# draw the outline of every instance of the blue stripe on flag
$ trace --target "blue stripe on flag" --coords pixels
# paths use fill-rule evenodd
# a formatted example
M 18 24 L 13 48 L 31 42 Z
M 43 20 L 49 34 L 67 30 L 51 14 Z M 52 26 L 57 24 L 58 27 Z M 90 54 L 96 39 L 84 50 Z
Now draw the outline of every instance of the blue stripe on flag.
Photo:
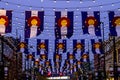
M 48 50 L 49 42 L 48 40 L 45 40 L 46 49 L 44 50 L 46 50 L 45 53 L 48 54 Z
M 95 11 L 94 14 L 95 19 L 97 20 L 98 24 L 99 25 L 95 26 L 95 32 L 96 36 L 101 36 L 101 32 L 100 25 L 100 12 L 99 11 Z
M 58 25 L 58 21 L 61 17 L 61 12 L 59 11 L 60 12 L 55 12 L 55 17 L 56 15 L 55 22 L 55 38 L 57 39 L 61 39 L 61 34 L 60 27 Z
M 63 52 L 66 52 L 66 40 L 63 40 L 64 48 Z
M 57 38 L 55 41 L 55 53 L 58 53 L 57 45 L 59 41 Z
M 81 42 L 83 46 L 83 50 L 81 52 L 83 53 L 85 50 L 85 40 L 83 39 L 81 39 Z
M 77 40 L 73 40 L 73 53 L 76 53 L 77 49 L 76 48 Z
M 24 50 L 25 54 L 29 54 L 28 49 L 28 39 L 25 39 L 26 48 Z
M 39 44 L 41 43 L 41 40 L 39 39 L 37 39 L 37 55 L 41 55 L 40 54 Z
M 37 31 L 37 37 L 40 33 L 41 35 L 42 30 L 43 32 L 44 26 L 44 12 L 42 11 L 41 13 L 39 10 L 38 14 L 38 18 L 39 16 L 41 23 L 40 21 L 40 26 L 38 26 Z
M 73 20 L 74 22 L 73 18 L 74 20 L 73 16 L 73 12 L 67 12 L 67 16 L 69 20 L 70 18 L 70 26 L 68 26 L 67 31 L 67 37 L 70 38 L 73 34 Z
M 91 39 L 91 43 L 92 49 L 93 54 L 96 54 L 95 50 L 93 44 L 94 46 L 95 40 L 93 39 Z
M 27 21 L 31 16 L 31 11 L 26 11 L 25 14 L 25 38 L 29 38 L 30 36 L 30 27 L 28 26 L 28 22 Z
M 12 29 L 12 11 L 6 11 L 6 16 L 7 16 L 9 21 L 8 26 L 6 26 L 5 34 L 6 33 L 10 33 Z
M 112 21 L 114 18 L 114 13 L 115 15 L 114 11 L 110 11 L 109 14 L 109 24 L 110 32 L 110 36 L 117 36 L 117 34 L 115 26 L 112 26 Z
M 88 34 L 88 28 L 85 24 L 85 21 L 87 17 L 87 12 L 81 12 L 82 18 L 82 24 L 83 30 L 83 34 Z

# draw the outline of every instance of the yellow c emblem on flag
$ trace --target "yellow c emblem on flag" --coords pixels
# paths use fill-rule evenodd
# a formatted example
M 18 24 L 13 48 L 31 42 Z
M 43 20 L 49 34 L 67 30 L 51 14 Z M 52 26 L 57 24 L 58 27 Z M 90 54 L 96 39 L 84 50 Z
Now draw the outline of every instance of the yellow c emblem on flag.
M 40 17 L 34 16 L 33 16 L 29 18 L 27 22 L 28 22 L 28 25 L 29 27 L 34 26 L 38 26 L 36 27 L 40 26 L 41 22 L 39 18 Z
M 78 49 L 82 49 L 82 44 L 81 43 L 77 43 L 76 48 Z
M 80 65 L 81 63 L 82 62 L 78 61 L 77 64 Z
M 32 59 L 33 57 L 32 53 L 31 55 L 30 53 L 28 56 L 29 59 Z
M 74 58 L 72 53 L 71 55 L 70 53 L 69 58 L 72 59 Z
M 64 44 L 62 43 L 58 43 L 57 47 L 60 49 L 63 49 L 64 48 Z
M 100 48 L 100 43 L 99 42 L 94 44 L 94 48 Z
M 87 54 L 83 54 L 82 57 L 83 59 L 87 59 L 88 57 L 88 55 Z
M 88 22 L 89 25 L 94 25 L 95 23 L 96 22 L 92 19 L 89 19 Z
M 57 53 L 56 55 L 56 59 L 59 59 L 60 57 Z
M 97 26 L 98 24 L 97 20 L 94 18 L 96 17 L 90 16 L 86 18 L 85 23 L 86 26 L 91 26 L 89 25 Z
M 65 27 L 69 27 L 70 25 L 70 19 L 67 18 L 67 17 L 63 17 L 59 19 L 58 22 L 58 26 L 60 27 L 64 26 Z
M 9 22 L 8 19 L 8 17 L 6 16 L 0 16 L 0 25 L 4 25 L 7 26 Z
M 45 49 L 46 45 L 45 47 L 45 43 L 40 43 L 39 46 L 40 49 Z
M 24 42 L 21 42 L 19 45 L 20 48 L 25 48 L 26 46 Z
M 116 18 L 115 16 L 112 22 L 112 24 L 114 27 L 119 26 L 120 26 L 120 16 L 116 16 Z
M 41 57 L 44 61 L 46 59 L 46 55 L 44 54 L 42 54 Z

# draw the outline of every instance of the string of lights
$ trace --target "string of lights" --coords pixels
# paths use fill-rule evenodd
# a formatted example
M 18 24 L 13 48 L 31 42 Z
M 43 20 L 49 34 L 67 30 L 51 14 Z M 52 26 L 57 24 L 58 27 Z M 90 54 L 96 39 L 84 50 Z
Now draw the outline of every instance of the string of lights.
M 17 6 L 18 8 L 21 7 L 29 7 L 31 9 L 33 8 L 38 9 L 36 8 L 44 10 L 45 9 L 51 9 L 55 10 L 55 9 L 55 7 L 45 7 L 35 6 L 31 6 L 23 4 L 15 3 L 2 0 L 0 2 L 5 4 L 8 5 L 10 4 L 11 5 Z M 114 6 L 117 4 L 120 4 L 120 1 L 116 1 L 118 2 L 110 3 L 109 3 L 98 5 L 87 6 L 83 7 L 84 6 L 80 7 L 74 7 L 60 8 L 61 7 L 56 8 L 57 9 L 68 9 L 66 10 L 71 9 L 82 9 L 86 8 L 89 9 L 95 7 L 100 7 L 101 8 L 105 6 L 111 6 L 109 5 Z

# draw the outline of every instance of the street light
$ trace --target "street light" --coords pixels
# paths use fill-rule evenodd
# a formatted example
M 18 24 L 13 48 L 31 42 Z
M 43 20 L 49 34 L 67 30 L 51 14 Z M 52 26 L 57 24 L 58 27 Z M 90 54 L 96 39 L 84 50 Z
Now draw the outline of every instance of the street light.
M 3 36 L 0 35 L 0 50 L 1 48 L 0 53 L 0 77 L 1 75 L 0 80 L 4 80 L 4 63 L 3 56 L 4 48 L 3 50 L 4 45 L 3 40 Z

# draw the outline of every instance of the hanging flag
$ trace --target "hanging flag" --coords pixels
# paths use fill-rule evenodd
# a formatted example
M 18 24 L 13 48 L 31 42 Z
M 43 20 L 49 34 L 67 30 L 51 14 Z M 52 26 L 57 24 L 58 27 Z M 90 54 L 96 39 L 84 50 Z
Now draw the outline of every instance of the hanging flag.
M 65 62 L 64 66 L 67 71 L 66 73 L 69 72 L 70 62 L 67 58 L 65 61 Z
M 73 53 L 77 53 L 78 51 L 83 52 L 84 52 L 84 49 L 85 41 L 86 40 L 82 39 L 79 41 L 74 39 L 73 42 Z
M 83 63 L 79 60 L 77 60 L 77 69 L 81 68 L 81 65 Z
M 109 14 L 109 24 L 110 32 L 110 36 L 120 36 L 120 11 L 111 11 L 107 14 Z
M 64 40 L 56 39 L 55 42 L 55 52 L 59 54 L 61 54 L 65 52 L 66 52 L 66 40 Z
M 61 39 L 70 38 L 73 34 L 73 23 L 74 19 L 73 16 L 73 12 L 71 11 L 72 12 L 68 11 L 69 12 L 65 11 L 56 11 L 55 14 L 56 18 L 55 16 L 55 35 L 56 39 Z
M 73 64 L 74 63 L 75 55 L 75 54 L 68 52 L 67 54 L 67 58 L 70 62 L 70 64 Z
M 26 40 L 24 42 L 20 42 L 18 45 L 18 51 L 22 52 L 26 54 L 28 54 L 28 39 L 24 39 Z
M 57 62 L 61 62 L 59 61 L 63 58 L 61 58 L 61 54 L 55 53 L 54 54 L 54 61 Z
M 73 66 L 74 72 L 78 71 L 77 70 L 77 66 L 75 62 Z
M 101 46 L 102 40 L 103 39 L 99 39 L 98 41 L 95 41 L 95 39 L 91 39 L 92 51 L 94 54 L 102 54 L 103 53 L 102 48 L 102 44 Z
M 34 64 L 37 68 L 38 65 L 39 67 L 40 59 L 35 59 Z
M 12 29 L 12 11 L 10 10 L 0 10 L 0 35 L 5 35 L 6 33 L 10 33 Z
M 45 40 L 37 39 L 37 55 L 44 54 L 48 54 L 48 45 L 49 41 L 47 39 Z
M 89 62 L 89 53 L 87 52 L 85 53 L 83 53 L 82 56 L 82 62 Z
M 44 26 L 43 28 L 44 24 L 43 26 L 44 22 L 44 12 L 42 11 L 26 11 L 25 14 L 25 38 L 30 38 L 38 36 L 40 33 L 41 35 L 42 30 L 43 32 Z
M 86 12 L 81 12 L 82 16 L 82 23 L 83 29 L 83 33 L 86 34 L 97 36 L 101 36 L 100 22 L 100 12 L 99 11 L 89 12 L 88 12 L 84 11 Z
M 45 66 L 48 67 L 51 65 L 51 60 L 47 60 L 46 62 L 45 60 Z
M 60 71 L 61 62 L 55 62 L 56 71 L 57 75 Z
M 43 62 L 44 61 L 48 59 L 48 55 L 46 54 L 40 54 L 40 58 Z
M 27 57 L 29 60 L 33 60 L 33 58 L 34 58 L 32 54 L 28 54 Z

